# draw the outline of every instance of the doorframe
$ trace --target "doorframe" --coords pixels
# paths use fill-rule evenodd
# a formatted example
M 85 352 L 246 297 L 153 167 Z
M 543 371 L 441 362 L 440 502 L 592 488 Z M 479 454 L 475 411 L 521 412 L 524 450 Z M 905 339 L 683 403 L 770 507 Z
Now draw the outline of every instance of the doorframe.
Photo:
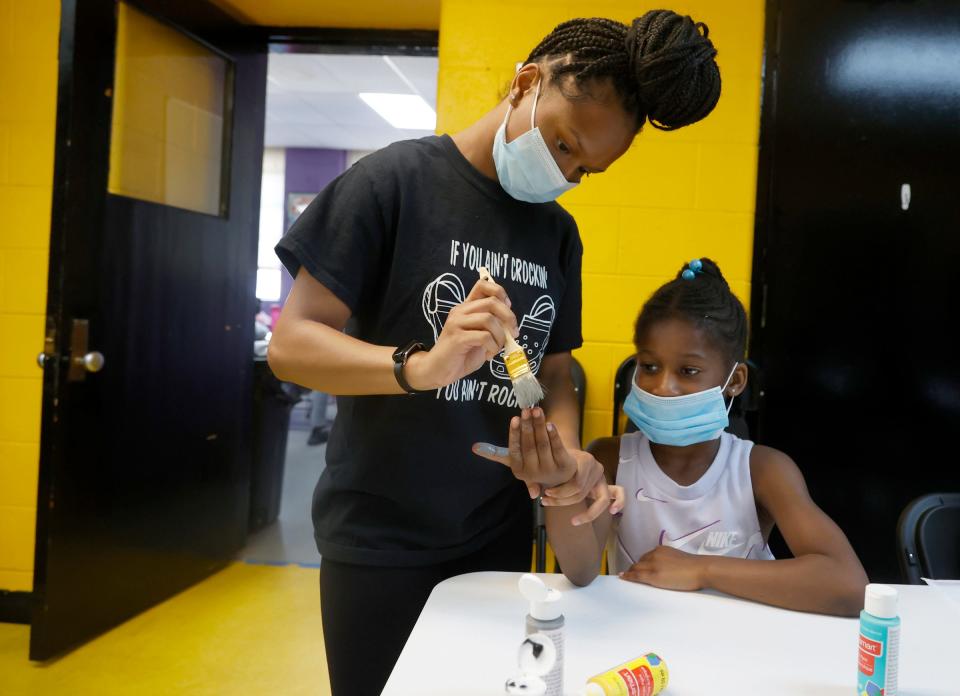
M 749 332 L 749 356 L 760 368 L 757 376 L 760 382 L 756 409 L 746 415 L 750 430 L 756 442 L 762 441 L 764 389 L 762 381 L 762 374 L 767 305 L 767 257 L 773 224 L 773 203 L 775 159 L 775 133 L 777 121 L 777 85 L 779 66 L 781 0 L 766 0 L 765 10 L 764 52 L 762 62 L 761 104 L 752 269 L 751 282 L 751 306 Z
M 267 41 L 272 53 L 342 54 L 371 55 L 381 54 L 432 57 L 438 55 L 439 30 L 394 30 L 282 27 L 257 27 L 256 31 Z
M 286 27 L 264 26 L 246 28 L 250 35 L 267 42 L 269 54 L 377 55 L 409 56 L 416 57 L 434 57 L 438 56 L 439 30 L 397 30 L 309 27 Z M 282 285 L 288 281 L 282 280 Z
M 0 623 L 27 624 L 31 624 L 32 600 L 32 592 L 26 591 L 20 591 L 0 590 Z

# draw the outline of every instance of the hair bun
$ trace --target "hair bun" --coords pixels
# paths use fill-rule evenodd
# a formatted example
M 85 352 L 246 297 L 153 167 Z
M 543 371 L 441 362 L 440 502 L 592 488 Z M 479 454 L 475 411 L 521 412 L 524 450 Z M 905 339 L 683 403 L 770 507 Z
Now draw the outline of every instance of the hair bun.
M 719 100 L 721 85 L 719 69 L 714 59 L 717 53 L 705 24 L 695 22 L 688 16 L 682 16 L 669 10 L 651 10 L 633 21 L 625 37 L 629 69 L 635 81 L 638 95 L 652 125 L 660 130 L 673 130 L 699 121 L 711 112 Z
M 711 279 L 718 281 L 725 287 L 730 288 L 718 265 L 711 259 L 706 257 L 702 257 L 696 260 L 699 261 L 699 268 L 695 270 L 697 276 L 705 276 Z M 680 279 L 684 278 L 684 272 L 689 271 L 692 267 L 693 262 L 685 262 L 677 274 L 675 278 Z

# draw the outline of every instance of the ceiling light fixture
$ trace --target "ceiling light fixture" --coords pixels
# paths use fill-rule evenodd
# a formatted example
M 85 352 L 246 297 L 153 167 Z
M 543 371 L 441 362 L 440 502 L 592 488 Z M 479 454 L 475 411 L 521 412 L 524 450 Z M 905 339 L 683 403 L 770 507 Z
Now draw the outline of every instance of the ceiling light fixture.
M 359 93 L 359 97 L 379 115 L 392 126 L 399 129 L 432 130 L 436 129 L 436 113 L 420 95 L 412 94 L 373 93 Z

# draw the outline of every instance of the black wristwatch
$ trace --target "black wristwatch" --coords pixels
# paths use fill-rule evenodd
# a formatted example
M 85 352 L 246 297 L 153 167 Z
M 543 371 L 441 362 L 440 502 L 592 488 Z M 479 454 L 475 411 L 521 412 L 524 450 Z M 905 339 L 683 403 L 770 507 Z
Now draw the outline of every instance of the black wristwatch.
M 394 373 L 397 381 L 402 388 L 409 394 L 422 393 L 426 390 L 418 390 L 413 388 L 406 380 L 403 373 L 403 369 L 410 355 L 419 351 L 425 350 L 425 345 L 417 341 L 413 340 L 397 349 L 393 354 L 394 366 Z

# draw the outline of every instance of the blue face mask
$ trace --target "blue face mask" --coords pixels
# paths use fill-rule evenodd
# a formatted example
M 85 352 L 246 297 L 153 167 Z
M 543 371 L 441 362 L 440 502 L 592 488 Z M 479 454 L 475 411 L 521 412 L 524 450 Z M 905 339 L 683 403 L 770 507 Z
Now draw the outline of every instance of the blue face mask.
M 637 385 L 635 372 L 630 393 L 624 403 L 624 411 L 634 424 L 654 443 L 676 446 L 686 446 L 717 439 L 729 423 L 728 415 L 733 398 L 727 406 L 724 401 L 723 393 L 733 376 L 737 363 L 722 387 L 716 387 L 696 393 L 673 397 L 657 396 L 643 390 Z
M 563 193 L 573 188 L 577 184 L 567 181 L 552 155 L 541 133 L 534 123 L 540 85 L 538 81 L 531 113 L 531 129 L 510 142 L 506 143 L 506 126 L 514 106 L 509 106 L 503 122 L 495 135 L 493 147 L 493 157 L 499 181 L 506 192 L 515 199 L 531 203 L 542 203 L 554 200 Z

